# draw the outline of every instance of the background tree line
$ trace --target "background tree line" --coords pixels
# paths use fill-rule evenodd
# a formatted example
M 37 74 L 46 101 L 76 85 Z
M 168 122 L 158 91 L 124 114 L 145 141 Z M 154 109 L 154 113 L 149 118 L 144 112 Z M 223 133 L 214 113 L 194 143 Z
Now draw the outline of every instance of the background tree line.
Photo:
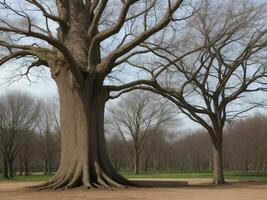
M 37 99 L 36 97 L 21 93 L 17 91 L 12 91 L 0 96 L 0 145 L 1 171 L 4 178 L 12 178 L 16 173 L 27 176 L 32 171 L 43 171 L 45 175 L 56 170 L 59 160 L 60 143 L 59 138 L 59 128 L 57 107 L 55 101 L 42 101 Z
M 122 97 L 122 99 L 110 105 L 107 113 L 106 128 L 107 146 L 110 158 L 116 171 L 131 171 L 138 173 L 141 171 L 150 171 L 209 170 L 213 170 L 212 153 L 212 145 L 210 139 L 203 129 L 188 132 L 177 129 L 182 123 L 173 106 L 162 99 L 150 94 L 142 92 L 136 92 Z M 58 106 L 55 99 L 49 99 L 50 101 L 40 101 L 36 97 L 13 91 L 1 95 L 0 126 L 0 141 L 1 173 L 6 178 L 11 178 L 15 175 L 28 175 L 32 172 L 42 172 L 46 175 L 56 171 L 59 163 L 60 145 L 60 127 L 58 119 Z M 231 171 L 248 171 L 267 172 L 267 149 L 266 145 L 267 137 L 267 117 L 260 115 L 255 116 L 234 121 L 227 125 L 224 135 L 223 147 L 224 151 L 224 169 Z
M 165 129 L 160 129 L 153 134 L 149 139 L 146 146 L 143 150 L 140 157 L 140 171 L 178 171 L 195 170 L 199 171 L 204 170 L 213 170 L 212 153 L 212 145 L 208 136 L 205 132 L 205 130 L 198 130 L 191 132 L 180 132 L 170 133 Z M 267 128 L 267 117 L 260 115 L 232 122 L 226 129 L 224 136 L 225 138 L 223 142 L 224 156 L 224 169 L 228 171 L 241 171 L 245 172 L 249 171 L 262 172 L 267 172 L 267 148 L 266 144 L 267 140 L 267 136 L 266 132 Z M 134 162 L 127 150 L 127 146 L 121 137 L 117 136 L 112 136 L 107 143 L 109 149 L 110 157 L 116 170 L 121 171 L 132 171 L 134 168 Z M 132 139 L 129 139 L 128 144 L 133 143 Z

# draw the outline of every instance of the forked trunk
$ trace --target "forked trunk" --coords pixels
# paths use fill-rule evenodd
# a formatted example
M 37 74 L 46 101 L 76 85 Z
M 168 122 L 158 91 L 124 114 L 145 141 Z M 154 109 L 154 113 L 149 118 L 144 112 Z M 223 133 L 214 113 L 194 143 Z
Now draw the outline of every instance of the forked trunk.
M 102 82 L 90 77 L 86 80 L 84 86 L 78 87 L 76 85 L 73 81 L 69 72 L 62 67 L 61 71 L 59 73 L 55 78 L 58 87 L 60 99 L 61 133 L 61 157 L 59 169 L 54 177 L 47 185 L 47 187 L 60 188 L 69 188 L 81 186 L 85 186 L 89 188 L 94 187 L 102 187 L 106 188 L 113 187 L 122 187 L 122 185 L 129 185 L 130 183 L 125 179 L 115 172 L 108 158 L 106 150 L 104 134 L 104 110 L 106 99 L 106 94 Z
M 216 145 L 213 145 L 213 169 L 214 173 L 213 180 L 214 185 L 221 185 L 225 183 L 224 179 L 223 168 L 223 163 L 222 148 L 222 144 L 220 143 Z

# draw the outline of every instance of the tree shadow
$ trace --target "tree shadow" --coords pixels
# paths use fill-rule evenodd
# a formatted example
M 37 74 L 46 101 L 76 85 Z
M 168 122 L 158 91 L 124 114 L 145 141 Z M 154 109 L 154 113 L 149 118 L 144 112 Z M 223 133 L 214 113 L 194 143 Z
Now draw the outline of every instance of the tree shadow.
M 131 183 L 136 187 L 149 187 L 153 188 L 160 187 L 184 187 L 188 186 L 188 182 L 187 181 L 173 180 L 131 180 Z
M 208 181 L 204 181 L 200 183 L 190 183 L 190 181 L 178 180 L 131 180 L 131 182 L 135 187 L 154 188 L 175 188 L 179 187 L 184 189 L 188 188 L 189 189 L 233 189 L 237 188 L 244 189 L 266 189 L 266 187 L 264 188 L 262 187 L 267 185 L 267 181 L 260 181 L 242 180 L 236 181 L 238 180 L 230 180 L 226 181 L 224 185 L 221 185 L 217 186 L 212 184 L 214 183 Z

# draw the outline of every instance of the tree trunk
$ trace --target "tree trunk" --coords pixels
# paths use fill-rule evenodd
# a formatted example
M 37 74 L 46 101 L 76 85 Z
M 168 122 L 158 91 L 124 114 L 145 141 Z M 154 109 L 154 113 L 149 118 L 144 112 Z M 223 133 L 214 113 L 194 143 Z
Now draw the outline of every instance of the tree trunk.
M 148 167 L 150 154 L 148 153 L 145 159 L 144 171 L 147 172 L 148 171 Z
M 161 166 L 161 162 L 160 164 L 161 160 L 161 157 L 159 153 L 156 157 L 157 157 L 157 162 L 156 160 L 157 164 L 157 170 L 159 173 Z
M 53 170 L 53 166 L 51 161 L 49 161 L 48 164 L 48 174 L 51 175 Z
M 8 168 L 7 159 L 5 158 L 3 158 L 3 178 L 8 178 Z
M 221 185 L 225 183 L 224 179 L 223 168 L 223 163 L 222 148 L 222 144 L 220 142 L 215 145 L 213 143 L 213 169 L 214 173 L 213 182 L 215 185 Z
M 118 171 L 117 160 L 116 158 L 114 161 L 114 168 L 116 172 Z
M 24 162 L 25 176 L 28 176 L 29 174 L 29 169 L 28 160 L 25 160 Z
M 13 178 L 14 177 L 13 170 L 13 163 L 12 159 L 8 159 L 8 176 L 9 178 Z
M 135 154 L 134 159 L 134 172 L 135 174 L 139 174 L 139 155 L 137 154 Z
M 213 162 L 212 155 L 209 159 L 209 170 L 212 170 L 213 168 L 213 164 L 212 160 Z
M 245 162 L 245 172 L 248 172 L 248 164 L 249 163 Z
M 46 160 L 44 160 L 44 169 L 43 167 L 44 172 L 43 170 L 44 175 L 47 175 L 48 173 L 48 161 Z
M 22 176 L 23 174 L 23 164 L 21 159 L 19 159 L 19 175 Z
M 116 173 L 108 157 L 106 149 L 104 133 L 104 109 L 107 95 L 102 85 L 103 81 L 96 80 L 95 77 L 87 77 L 83 86 L 78 87 L 75 82 L 70 72 L 61 65 L 60 72 L 53 76 L 58 86 L 60 99 L 61 143 L 61 156 L 59 169 L 51 181 L 47 184 L 46 188 L 69 188 L 81 186 L 84 186 L 88 188 L 95 187 L 108 188 L 113 186 L 116 187 L 122 187 L 122 185 L 129 185 L 131 183 Z

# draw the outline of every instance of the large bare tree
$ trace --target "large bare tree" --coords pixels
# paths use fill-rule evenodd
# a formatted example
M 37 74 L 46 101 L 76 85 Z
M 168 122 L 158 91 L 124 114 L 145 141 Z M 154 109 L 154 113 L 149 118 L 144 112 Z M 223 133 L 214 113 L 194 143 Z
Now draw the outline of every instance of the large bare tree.
M 251 110 L 255 106 L 245 101 L 249 93 L 265 91 L 265 87 L 267 75 L 266 65 L 267 41 L 267 31 L 265 10 L 267 5 L 245 1 L 229 1 L 216 4 L 212 1 L 204 0 L 200 8 L 194 16 L 188 19 L 184 25 L 183 36 L 170 37 L 167 41 L 163 39 L 158 41 L 158 43 L 147 43 L 142 45 L 151 51 L 156 57 L 156 62 L 152 59 L 154 65 L 147 71 L 152 81 L 144 80 L 135 81 L 129 84 L 133 88 L 124 90 L 127 92 L 132 89 L 145 89 L 159 94 L 165 97 L 177 105 L 186 116 L 203 127 L 207 130 L 213 145 L 214 184 L 224 184 L 222 148 L 223 136 L 224 128 L 227 120 L 231 120 L 237 116 Z M 128 63 L 139 67 L 140 69 L 144 68 L 144 61 L 129 60 Z M 142 82 L 143 86 L 135 86 Z M 119 90 L 125 86 L 117 87 Z M 121 91 L 118 95 L 122 94 L 125 91 Z
M 60 99 L 61 131 L 61 159 L 58 171 L 52 180 L 45 186 L 59 188 L 63 187 L 68 188 L 84 185 L 89 188 L 94 187 L 103 187 L 107 188 L 111 186 L 118 187 L 131 184 L 114 171 L 107 156 L 103 130 L 105 104 L 108 99 L 111 88 L 104 86 L 104 80 L 111 77 L 111 72 L 121 68 L 126 59 L 148 51 L 136 47 L 163 29 L 172 21 L 180 21 L 175 13 L 184 0 L 170 0 L 166 1 L 158 0 L 76 0 L 56 0 L 52 1 L 30 0 L 21 1 L 1 0 L 0 5 L 0 30 L 1 38 L 0 43 L 1 49 L 0 66 L 10 61 L 26 58 L 22 64 L 28 68 L 22 74 L 28 76 L 33 67 L 48 66 L 58 87 Z

